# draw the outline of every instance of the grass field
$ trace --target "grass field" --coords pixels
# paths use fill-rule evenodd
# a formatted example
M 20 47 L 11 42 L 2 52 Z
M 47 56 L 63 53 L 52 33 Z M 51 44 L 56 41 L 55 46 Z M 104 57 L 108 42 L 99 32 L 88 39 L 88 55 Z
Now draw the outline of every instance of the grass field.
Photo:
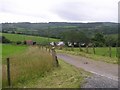
M 60 40 L 58 39 L 49 38 L 49 39 L 44 37 L 34 36 L 24 35 L 16 34 L 12 34 L 2 33 L 1 35 L 5 36 L 6 38 L 14 42 L 20 41 L 31 40 L 36 41 L 38 43 L 44 43 L 42 44 L 49 42 L 47 41 L 52 42 L 54 41 L 55 42 Z
M 109 57 L 109 47 L 98 47 L 96 48 L 95 49 L 95 55 L 103 56 L 108 57 Z M 111 49 L 111 58 L 116 58 L 117 54 L 117 48 L 113 47 Z M 94 54 L 93 48 L 88 48 L 88 53 L 90 54 Z M 74 50 L 73 48 L 74 52 L 80 52 L 80 49 L 78 48 L 74 48 Z M 82 50 L 82 52 L 86 52 L 86 48 L 81 48 Z M 68 51 L 71 51 L 72 49 L 71 48 L 67 48 Z M 66 50 L 66 48 L 63 49 Z
M 20 46 L 17 45 L 5 44 L 4 44 L 0 44 L 2 47 L 2 58 L 4 59 L 8 57 L 17 53 L 21 53 L 27 49 L 29 47 L 25 46 L 20 45 L 22 46 L 18 45 Z
M 104 61 L 104 62 L 118 64 L 118 57 L 116 57 L 117 51 L 116 53 L 117 49 L 116 48 L 112 48 L 112 57 L 109 57 L 109 48 L 107 47 L 97 47 L 99 48 L 95 48 L 96 54 L 93 54 L 93 48 L 88 48 L 88 53 L 86 53 L 86 48 L 82 48 L 82 50 L 81 52 L 79 48 L 75 48 L 74 47 L 73 52 L 71 48 L 65 48 L 62 50 L 58 50 L 58 52 L 65 53 L 74 54 L 75 55 L 79 55 L 90 58 L 95 60 Z
M 23 85 L 28 82 L 35 79 L 35 78 L 42 77 L 44 74 L 45 73 L 50 71 L 53 67 L 53 60 L 51 55 L 45 51 L 41 51 L 38 47 L 29 47 L 28 50 L 24 51 L 24 53 L 19 54 L 19 53 L 12 55 L 10 59 L 11 73 L 12 86 L 14 87 L 18 87 L 20 85 L 18 84 L 23 84 Z M 7 86 L 6 71 L 6 64 L 5 62 L 2 66 L 2 71 L 3 69 L 2 75 L 3 73 L 2 77 L 3 75 L 2 79 L 3 83 L 2 82 L 3 87 L 6 87 Z M 15 50 L 16 48 L 21 52 L 22 49 L 18 49 L 18 47 L 14 47 Z

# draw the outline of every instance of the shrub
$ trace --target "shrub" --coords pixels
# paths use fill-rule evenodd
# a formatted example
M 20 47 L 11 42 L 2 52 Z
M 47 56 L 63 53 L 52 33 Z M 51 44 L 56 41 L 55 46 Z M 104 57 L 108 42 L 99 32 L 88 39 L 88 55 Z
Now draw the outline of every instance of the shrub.
M 10 43 L 12 42 L 5 37 L 3 36 L 1 37 L 0 38 L 0 42 L 5 43 Z
M 18 45 L 23 43 L 21 41 L 17 41 L 16 44 Z

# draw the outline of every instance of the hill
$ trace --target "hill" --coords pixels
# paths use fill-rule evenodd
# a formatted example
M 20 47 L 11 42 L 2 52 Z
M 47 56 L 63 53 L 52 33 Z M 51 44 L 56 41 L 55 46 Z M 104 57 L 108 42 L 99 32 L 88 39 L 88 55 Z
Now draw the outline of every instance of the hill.
M 108 34 L 117 34 L 118 32 L 118 26 L 117 26 L 118 24 L 117 23 L 107 22 L 102 22 L 86 23 L 78 23 L 62 22 L 57 22 L 41 23 L 32 23 L 26 22 L 23 22 L 19 23 L 2 23 L 2 30 L 3 32 L 16 33 L 20 33 L 28 35 L 30 34 L 31 35 L 37 35 L 45 37 L 49 37 L 47 36 L 55 38 L 61 38 L 61 33 L 62 33 L 69 30 L 76 30 L 81 31 L 85 33 L 86 33 L 86 35 L 90 37 L 94 35 L 97 32 L 101 32 L 105 34 L 105 35 Z

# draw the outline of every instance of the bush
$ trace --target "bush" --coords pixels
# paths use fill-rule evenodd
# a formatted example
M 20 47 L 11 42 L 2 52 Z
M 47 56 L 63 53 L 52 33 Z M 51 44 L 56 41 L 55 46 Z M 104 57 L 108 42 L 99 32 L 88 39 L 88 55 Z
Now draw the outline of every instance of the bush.
M 5 43 L 10 43 L 12 42 L 5 37 L 3 36 L 1 37 L 0 38 L 0 42 Z
M 21 41 L 17 41 L 16 44 L 18 45 L 23 43 Z
M 22 43 L 26 45 L 26 41 L 25 41 Z

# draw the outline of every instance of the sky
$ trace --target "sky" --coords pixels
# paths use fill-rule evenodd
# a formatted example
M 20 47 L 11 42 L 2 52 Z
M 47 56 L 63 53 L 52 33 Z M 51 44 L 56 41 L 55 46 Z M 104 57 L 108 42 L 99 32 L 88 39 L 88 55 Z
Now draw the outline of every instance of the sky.
M 7 22 L 118 22 L 118 3 L 120 0 L 0 0 L 0 23 Z

